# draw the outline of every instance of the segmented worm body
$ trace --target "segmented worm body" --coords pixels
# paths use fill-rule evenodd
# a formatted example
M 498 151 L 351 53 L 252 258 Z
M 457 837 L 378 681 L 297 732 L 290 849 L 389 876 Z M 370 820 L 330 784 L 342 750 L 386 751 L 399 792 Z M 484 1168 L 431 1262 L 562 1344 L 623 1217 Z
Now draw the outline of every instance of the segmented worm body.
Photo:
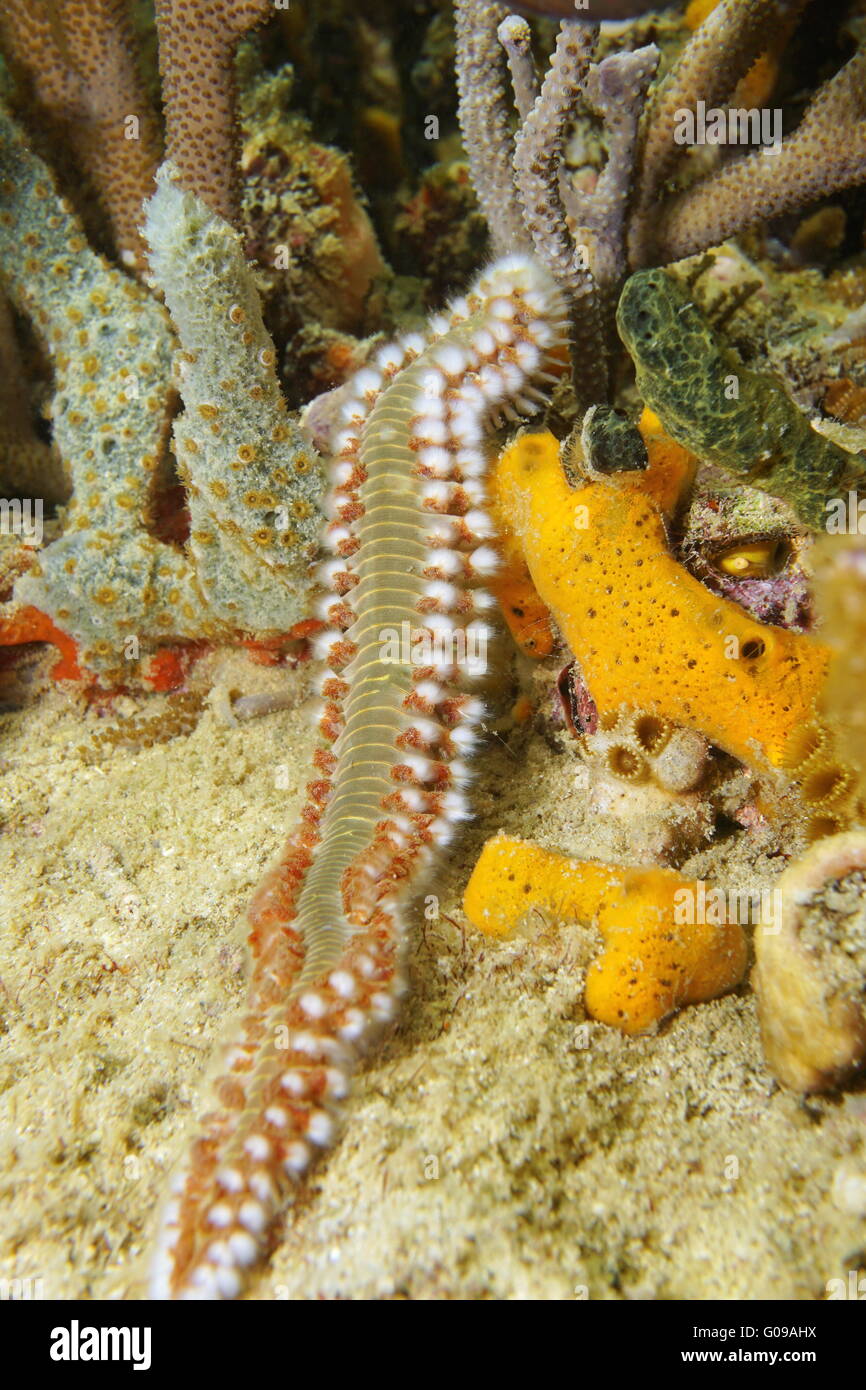
M 402 899 L 418 887 L 419 873 L 468 814 L 464 791 L 483 706 L 463 690 L 467 644 L 483 647 L 489 598 L 480 585 L 497 563 L 485 507 L 483 432 L 490 417 L 533 413 L 550 353 L 565 337 L 565 309 L 555 288 L 529 258 L 514 256 L 494 263 L 467 295 L 431 321 L 427 336 L 411 335 L 380 352 L 375 365 L 358 373 L 337 442 L 326 540 L 335 557 L 324 566 L 322 614 L 331 626 L 319 639 L 324 704 L 303 820 L 257 891 L 249 912 L 253 966 L 245 1012 L 216 1084 L 216 1103 L 177 1176 L 162 1221 L 151 1285 L 153 1297 L 235 1297 L 243 1291 L 245 1274 L 265 1256 L 272 1223 L 291 1187 L 331 1139 L 354 1061 L 377 1027 L 392 1017 L 401 989 Z

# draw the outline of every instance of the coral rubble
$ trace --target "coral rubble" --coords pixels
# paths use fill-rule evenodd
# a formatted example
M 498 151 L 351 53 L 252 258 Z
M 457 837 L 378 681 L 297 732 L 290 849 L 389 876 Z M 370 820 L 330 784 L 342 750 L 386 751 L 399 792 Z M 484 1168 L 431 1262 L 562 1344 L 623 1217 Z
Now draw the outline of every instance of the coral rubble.
M 866 908 L 863 901 L 866 882 L 866 835 L 859 831 L 821 840 L 782 874 L 777 886 L 782 898 L 782 920 L 761 923 L 755 937 L 757 963 L 753 977 L 768 1064 L 786 1085 L 804 1092 L 828 1089 L 848 1079 L 866 1061 Z

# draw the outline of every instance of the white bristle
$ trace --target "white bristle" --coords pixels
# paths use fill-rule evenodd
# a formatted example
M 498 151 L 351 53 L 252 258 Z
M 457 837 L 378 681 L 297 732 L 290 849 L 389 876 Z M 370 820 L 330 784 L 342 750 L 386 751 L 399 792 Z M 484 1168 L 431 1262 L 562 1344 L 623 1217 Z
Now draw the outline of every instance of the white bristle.
M 433 358 L 441 367 L 448 377 L 460 377 L 464 375 L 469 365 L 469 356 L 465 350 L 455 345 L 445 344 L 434 351 Z
M 480 444 L 482 439 L 482 429 L 476 412 L 462 403 L 453 412 L 451 417 L 452 427 L 456 436 L 465 444 Z
M 444 697 L 444 690 L 438 683 L 428 680 L 424 680 L 416 683 L 415 690 L 419 698 L 434 706 L 442 701 Z
M 468 786 L 473 776 L 473 772 L 468 765 L 457 759 L 452 759 L 449 769 L 454 787 L 458 789 Z
M 406 805 L 412 813 L 419 813 L 426 809 L 426 798 L 419 789 L 408 785 L 401 785 L 401 794 Z
M 384 373 L 394 373 L 403 366 L 405 357 L 399 346 L 395 344 L 391 344 L 382 349 L 377 353 L 375 361 L 378 368 Z
M 432 391 L 432 378 L 431 381 L 431 390 L 426 392 L 422 391 L 415 397 L 414 406 L 419 415 L 425 422 L 431 420 L 444 421 L 448 407 L 443 391 L 436 392 Z
M 479 508 L 468 511 L 463 519 L 468 530 L 478 539 L 491 539 L 495 534 L 495 529 L 489 516 Z
M 430 402 L 434 402 L 442 396 L 447 386 L 446 377 L 438 367 L 428 363 L 423 370 L 421 377 L 421 393 L 418 399 L 419 403 L 418 408 L 426 413 Z
M 454 463 L 465 477 L 479 477 L 486 472 L 487 464 L 484 455 L 479 449 L 462 448 L 454 455 Z
M 330 681 L 340 679 L 330 668 L 325 667 L 316 678 L 314 686 L 318 693 L 322 694 L 324 685 Z
M 337 461 L 332 466 L 332 479 L 336 487 L 342 487 L 349 481 L 355 469 L 350 461 Z
M 462 714 L 467 723 L 472 724 L 479 724 L 484 720 L 486 712 L 486 707 L 483 701 L 476 697 L 471 696 L 464 699 L 462 707 Z
M 472 600 L 475 613 L 479 615 L 490 612 L 496 608 L 497 602 L 494 596 L 481 589 L 471 591 Z
M 453 460 L 451 455 L 445 448 L 434 445 L 421 448 L 418 453 L 418 461 L 424 468 L 428 469 L 437 477 L 449 477 L 453 470 Z
M 452 742 L 462 753 L 467 755 L 473 751 L 477 746 L 479 741 L 479 737 L 472 729 L 461 726 L 459 726 L 451 731 L 450 735 Z
M 326 1073 L 328 1094 L 336 1100 L 340 1100 L 345 1099 L 349 1092 L 349 1087 L 347 1079 L 343 1073 L 335 1068 L 328 1068 Z
M 419 783 L 425 783 L 432 775 L 432 764 L 430 759 L 415 753 L 404 753 L 402 760 L 404 764 L 408 766 Z
M 307 1128 L 307 1135 L 311 1142 L 320 1147 L 330 1144 L 334 1133 L 334 1123 L 330 1116 L 324 1111 L 313 1111 L 309 1118 Z
M 431 822 L 428 828 L 428 833 L 436 847 L 441 849 L 446 847 L 454 840 L 455 830 L 445 817 L 438 817 Z
M 516 344 L 514 351 L 518 366 L 526 373 L 533 373 L 540 363 L 541 355 L 538 348 L 531 342 L 524 341 Z
M 468 560 L 471 570 L 477 577 L 487 577 L 496 573 L 501 563 L 500 558 L 496 551 L 490 546 L 480 546 L 469 554 Z
M 444 546 L 453 546 L 457 539 L 457 528 L 454 522 L 448 518 L 444 516 L 435 519 L 431 519 L 429 528 L 424 538 L 427 545 L 435 549 Z
M 367 413 L 367 407 L 365 403 L 356 398 L 350 398 L 343 405 L 340 412 L 340 418 L 347 424 L 354 422 L 364 423 Z
M 258 1257 L 259 1247 L 251 1235 L 246 1232 L 235 1232 L 229 1238 L 228 1244 L 233 1258 L 241 1267 L 246 1268 L 252 1265 Z
M 442 810 L 452 821 L 459 821 L 471 819 L 472 814 L 466 798 L 460 790 L 448 790 L 441 799 Z
M 448 431 L 443 419 L 431 415 L 423 414 L 415 422 L 414 430 L 418 439 L 429 445 L 440 445 L 445 443 L 449 437 Z
M 370 367 L 361 368 L 353 380 L 353 388 L 363 397 L 377 393 L 382 387 L 382 376 L 380 372 Z
M 452 490 L 448 482 L 424 479 L 421 493 L 423 503 L 435 506 L 446 506 L 449 502 L 452 494 Z
M 437 580 L 430 580 L 425 582 L 424 597 L 435 600 L 445 612 L 450 611 L 457 602 L 460 596 L 460 591 L 453 585 L 445 581 Z
M 412 729 L 418 734 L 425 746 L 430 746 L 436 743 L 442 732 L 441 726 L 434 721 L 420 716 L 415 716 L 408 727 Z
M 329 588 L 335 588 L 339 579 L 351 573 L 345 560 L 335 559 L 323 563 L 319 566 L 317 574 L 320 584 Z
M 463 564 L 461 557 L 453 550 L 445 548 L 436 548 L 431 551 L 427 558 L 427 567 L 439 569 L 443 574 L 456 576 L 462 572 Z
M 325 542 L 331 550 L 337 550 L 342 543 L 350 538 L 351 534 L 348 528 L 341 524 L 329 528 L 325 536 Z
M 461 489 L 470 501 L 471 507 L 473 511 L 480 508 L 485 499 L 485 490 L 482 484 L 474 479 L 466 479 L 461 485 Z
M 498 365 L 488 364 L 482 368 L 479 374 L 479 384 L 486 403 L 491 404 L 500 400 L 506 389 L 506 380 L 502 368 Z
M 419 333 L 413 332 L 403 336 L 400 341 L 404 350 L 404 354 L 410 354 L 416 357 L 423 352 L 426 345 L 424 337 Z

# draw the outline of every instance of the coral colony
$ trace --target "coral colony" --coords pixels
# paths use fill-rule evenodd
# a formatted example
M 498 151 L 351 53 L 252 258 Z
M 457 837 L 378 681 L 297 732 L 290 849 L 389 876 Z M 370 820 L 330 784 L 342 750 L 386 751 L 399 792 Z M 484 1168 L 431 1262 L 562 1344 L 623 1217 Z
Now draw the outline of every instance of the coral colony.
M 148 39 L 153 17 L 120 0 L 8 0 L 0 17 L 0 336 L 3 354 L 0 644 L 50 643 L 54 678 L 108 702 L 124 689 L 183 692 L 198 650 L 237 643 L 278 654 L 313 647 L 321 698 L 306 806 L 249 907 L 248 994 L 216 1063 L 202 1118 L 177 1162 L 150 1251 L 153 1297 L 236 1298 L 268 1255 L 275 1224 L 315 1158 L 334 1141 L 356 1061 L 396 1011 L 423 872 L 472 815 L 472 771 L 484 758 L 487 723 L 521 670 L 559 690 L 593 815 L 622 819 L 622 863 L 589 861 L 494 831 L 465 886 L 464 914 L 475 929 L 503 939 L 538 919 L 594 921 L 604 942 L 586 980 L 585 1014 L 630 1036 L 746 982 L 750 960 L 768 1066 L 784 1085 L 804 1093 L 844 1085 L 866 1061 L 866 734 L 862 702 L 866 569 L 858 493 L 864 470 L 863 203 L 847 191 L 866 180 L 866 58 L 863 24 L 852 24 L 805 94 L 785 88 L 783 57 L 810 18 L 809 0 L 694 0 L 689 4 L 454 1 L 454 70 L 463 148 L 479 211 L 466 212 L 466 172 L 427 174 L 403 225 L 427 210 L 440 241 L 474 216 L 480 233 L 455 298 L 430 317 L 401 299 L 348 164 L 292 114 L 292 78 L 263 68 L 272 50 L 304 72 L 297 29 L 266 0 L 155 0 L 161 115 Z M 784 833 L 789 862 L 771 892 L 679 873 L 690 852 L 711 842 L 721 817 L 740 835 Z M 775 341 L 795 314 L 783 279 L 823 258 L 834 265 L 829 319 L 788 351 Z M 381 115 L 369 127 L 399 164 L 399 138 Z

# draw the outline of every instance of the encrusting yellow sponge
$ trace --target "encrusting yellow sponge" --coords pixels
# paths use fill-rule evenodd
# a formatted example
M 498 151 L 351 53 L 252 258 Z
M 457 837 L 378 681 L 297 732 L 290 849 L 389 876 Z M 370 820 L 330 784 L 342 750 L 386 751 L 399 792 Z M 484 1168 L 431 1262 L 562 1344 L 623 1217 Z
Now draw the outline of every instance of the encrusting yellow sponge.
M 605 950 L 589 969 L 585 995 L 586 1011 L 594 1018 L 631 1034 L 644 1032 L 681 1006 L 713 999 L 739 984 L 747 967 L 747 942 L 738 923 L 718 925 L 697 921 L 702 885 L 667 869 L 622 867 L 569 859 L 521 840 L 498 835 L 485 845 L 465 891 L 463 909 L 472 924 L 489 935 L 506 938 L 532 908 L 548 917 L 592 921 L 604 937 Z
M 550 433 L 524 434 L 504 453 L 493 471 L 490 488 L 492 508 L 512 559 L 516 540 L 538 596 L 554 615 L 601 713 L 617 710 L 625 705 L 654 713 L 704 734 L 710 741 L 748 764 L 781 765 L 790 734 L 814 715 L 816 698 L 825 681 L 828 650 L 812 638 L 755 621 L 739 606 L 712 593 L 678 563 L 669 550 L 665 519 L 694 475 L 694 458 L 662 434 L 651 412 L 641 422 L 650 460 L 648 470 L 595 477 L 573 490 L 560 464 L 558 442 Z

